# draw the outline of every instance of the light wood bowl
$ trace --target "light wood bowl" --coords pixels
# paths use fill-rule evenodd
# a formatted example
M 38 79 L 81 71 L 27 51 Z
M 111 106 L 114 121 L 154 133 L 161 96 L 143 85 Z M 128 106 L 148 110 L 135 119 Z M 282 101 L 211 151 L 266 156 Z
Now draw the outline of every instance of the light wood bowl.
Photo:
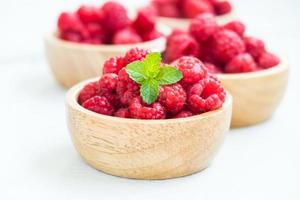
M 50 67 L 51 67 L 53 74 L 56 79 L 63 87 L 68 88 L 79 82 L 102 74 L 103 63 L 109 58 L 114 56 L 123 55 L 130 49 L 134 47 L 138 47 L 151 50 L 151 51 L 162 52 L 165 50 L 165 45 L 166 39 L 163 37 L 156 39 L 152 41 L 140 43 L 129 45 L 98 45 L 80 44 L 66 41 L 59 39 L 54 33 L 48 35 L 45 39 L 46 53 Z M 170 32 L 169 28 L 160 24 L 157 28 L 161 33 L 167 34 Z
M 231 126 L 233 128 L 250 126 L 264 121 L 270 118 L 278 106 L 282 99 L 284 95 L 288 82 L 288 75 L 289 69 L 287 63 L 283 62 L 275 67 L 257 72 L 248 73 L 232 74 L 222 74 L 218 75 L 218 76 L 226 90 L 230 92 L 233 98 L 233 110 Z
M 184 30 L 187 30 L 190 24 L 191 19 L 174 18 L 166 17 L 159 17 L 158 19 L 159 23 L 166 25 L 173 29 L 176 28 Z M 235 19 L 236 19 L 236 15 L 232 12 L 230 13 L 222 16 L 218 16 L 217 19 L 218 24 L 222 25 Z
M 69 90 L 66 96 L 67 116 L 67 121 L 73 142 L 77 150 L 84 160 L 93 167 L 106 173 L 122 177 L 138 179 L 165 179 L 179 177 L 189 175 L 200 171 L 207 168 L 223 141 L 226 133 L 229 129 L 231 117 L 232 101 L 230 94 L 227 94 L 226 101 L 221 109 L 196 116 L 180 119 L 156 120 L 147 120 L 127 119 L 107 116 L 95 113 L 85 109 L 77 103 L 78 94 L 85 84 L 96 79 L 92 79 L 78 84 Z

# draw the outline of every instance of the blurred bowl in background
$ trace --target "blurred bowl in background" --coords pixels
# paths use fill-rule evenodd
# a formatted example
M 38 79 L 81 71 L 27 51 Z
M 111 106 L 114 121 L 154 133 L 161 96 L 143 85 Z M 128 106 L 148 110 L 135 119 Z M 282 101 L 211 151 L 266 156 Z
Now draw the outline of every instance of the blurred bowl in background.
M 244 127 L 257 124 L 266 120 L 270 118 L 275 111 L 278 106 L 283 98 L 288 82 L 288 75 L 289 69 L 288 64 L 283 61 L 279 65 L 269 69 L 263 70 L 256 72 L 249 73 L 229 74 L 219 74 L 218 77 L 221 81 L 226 90 L 230 92 L 233 98 L 233 110 L 231 126 L 234 128 L 240 127 Z
M 157 52 L 163 52 L 165 48 L 166 39 L 163 37 L 150 41 L 146 42 L 127 45 L 95 45 L 75 43 L 66 41 L 59 38 L 57 36 L 54 32 L 45 37 L 46 53 L 50 67 L 56 80 L 60 83 L 63 87 L 68 88 L 81 81 L 92 77 L 99 76 L 102 74 L 103 63 L 109 58 L 111 57 L 123 55 L 129 50 L 134 47 L 142 48 Z M 169 34 L 170 32 L 169 28 L 163 25 L 159 24 L 157 26 L 157 30 L 165 35 Z

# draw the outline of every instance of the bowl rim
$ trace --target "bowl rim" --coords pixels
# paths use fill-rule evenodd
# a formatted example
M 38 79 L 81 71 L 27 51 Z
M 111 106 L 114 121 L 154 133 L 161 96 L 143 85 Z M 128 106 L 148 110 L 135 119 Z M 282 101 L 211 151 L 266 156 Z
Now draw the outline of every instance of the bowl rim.
M 219 79 L 222 80 L 243 79 L 242 80 L 248 79 L 257 78 L 268 76 L 269 76 L 280 73 L 289 69 L 289 66 L 285 60 L 281 59 L 281 62 L 277 65 L 273 67 L 266 69 L 261 70 L 259 71 L 243 73 L 231 73 L 225 74 L 227 73 L 220 74 L 216 74 Z
M 116 45 L 112 44 L 102 44 L 98 45 L 82 43 L 78 43 L 64 40 L 57 37 L 58 31 L 59 30 L 50 31 L 50 33 L 46 34 L 44 38 L 45 42 L 53 43 L 57 45 L 63 46 L 66 48 L 79 49 L 101 51 L 105 51 L 110 52 L 114 51 L 114 52 L 118 50 L 121 51 L 127 50 L 135 47 L 146 48 L 148 47 L 146 46 L 155 46 L 159 43 L 161 43 L 163 47 L 164 45 L 165 47 L 166 37 L 170 32 L 172 30 L 167 26 L 163 24 L 159 23 L 157 23 L 157 25 L 156 29 L 164 35 L 156 39 L 144 42 L 141 42 L 133 44 Z
M 127 118 L 123 118 L 105 115 L 96 113 L 86 109 L 79 104 L 77 100 L 80 91 L 87 83 L 95 81 L 99 79 L 100 78 L 92 78 L 83 81 L 75 85 L 71 88 L 70 88 L 66 94 L 65 101 L 66 99 L 66 106 L 72 107 L 74 109 L 84 114 L 95 118 L 98 120 L 108 120 L 112 122 L 119 123 L 121 122 L 126 123 L 132 123 L 149 125 L 154 124 L 178 123 L 182 123 L 192 121 L 200 120 L 213 117 L 223 112 L 228 109 L 231 109 L 232 105 L 232 98 L 231 94 L 227 91 L 226 92 L 226 96 L 225 101 L 222 106 L 222 107 L 216 110 L 193 116 L 185 118 L 171 119 L 149 120 L 137 119 Z

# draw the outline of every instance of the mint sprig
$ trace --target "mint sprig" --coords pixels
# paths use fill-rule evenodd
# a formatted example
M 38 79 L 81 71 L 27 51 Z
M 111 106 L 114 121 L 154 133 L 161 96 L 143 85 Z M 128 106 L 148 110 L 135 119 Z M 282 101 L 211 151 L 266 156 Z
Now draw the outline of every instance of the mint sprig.
M 148 104 L 155 102 L 159 94 L 159 85 L 166 85 L 173 84 L 181 80 L 183 76 L 181 72 L 176 68 L 172 66 L 167 66 L 161 67 L 161 57 L 160 53 L 154 52 L 147 55 L 144 61 L 136 61 L 131 63 L 126 66 L 126 71 L 130 78 L 137 83 L 141 85 L 140 90 L 141 95 L 144 102 Z

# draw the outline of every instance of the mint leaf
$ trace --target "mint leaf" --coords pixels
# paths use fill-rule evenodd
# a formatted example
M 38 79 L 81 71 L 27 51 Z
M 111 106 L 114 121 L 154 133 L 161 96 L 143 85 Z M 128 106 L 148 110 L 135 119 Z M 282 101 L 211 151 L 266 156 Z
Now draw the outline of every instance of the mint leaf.
M 145 74 L 144 63 L 140 61 L 136 61 L 127 65 L 125 70 L 131 79 L 140 84 L 142 84 L 147 78 L 147 76 Z
M 148 79 L 150 80 L 146 80 L 142 85 L 140 91 L 143 101 L 148 104 L 151 104 L 156 101 L 156 100 L 158 96 L 159 90 L 159 86 L 158 82 L 154 79 Z
M 154 52 L 147 55 L 144 61 L 145 70 L 145 74 L 146 74 L 148 78 L 152 78 L 156 77 L 160 70 L 161 57 L 160 53 Z
M 160 85 L 166 85 L 175 83 L 181 80 L 183 77 L 182 73 L 176 68 L 171 66 L 167 66 L 162 68 L 161 68 L 159 73 L 155 79 L 157 80 Z

